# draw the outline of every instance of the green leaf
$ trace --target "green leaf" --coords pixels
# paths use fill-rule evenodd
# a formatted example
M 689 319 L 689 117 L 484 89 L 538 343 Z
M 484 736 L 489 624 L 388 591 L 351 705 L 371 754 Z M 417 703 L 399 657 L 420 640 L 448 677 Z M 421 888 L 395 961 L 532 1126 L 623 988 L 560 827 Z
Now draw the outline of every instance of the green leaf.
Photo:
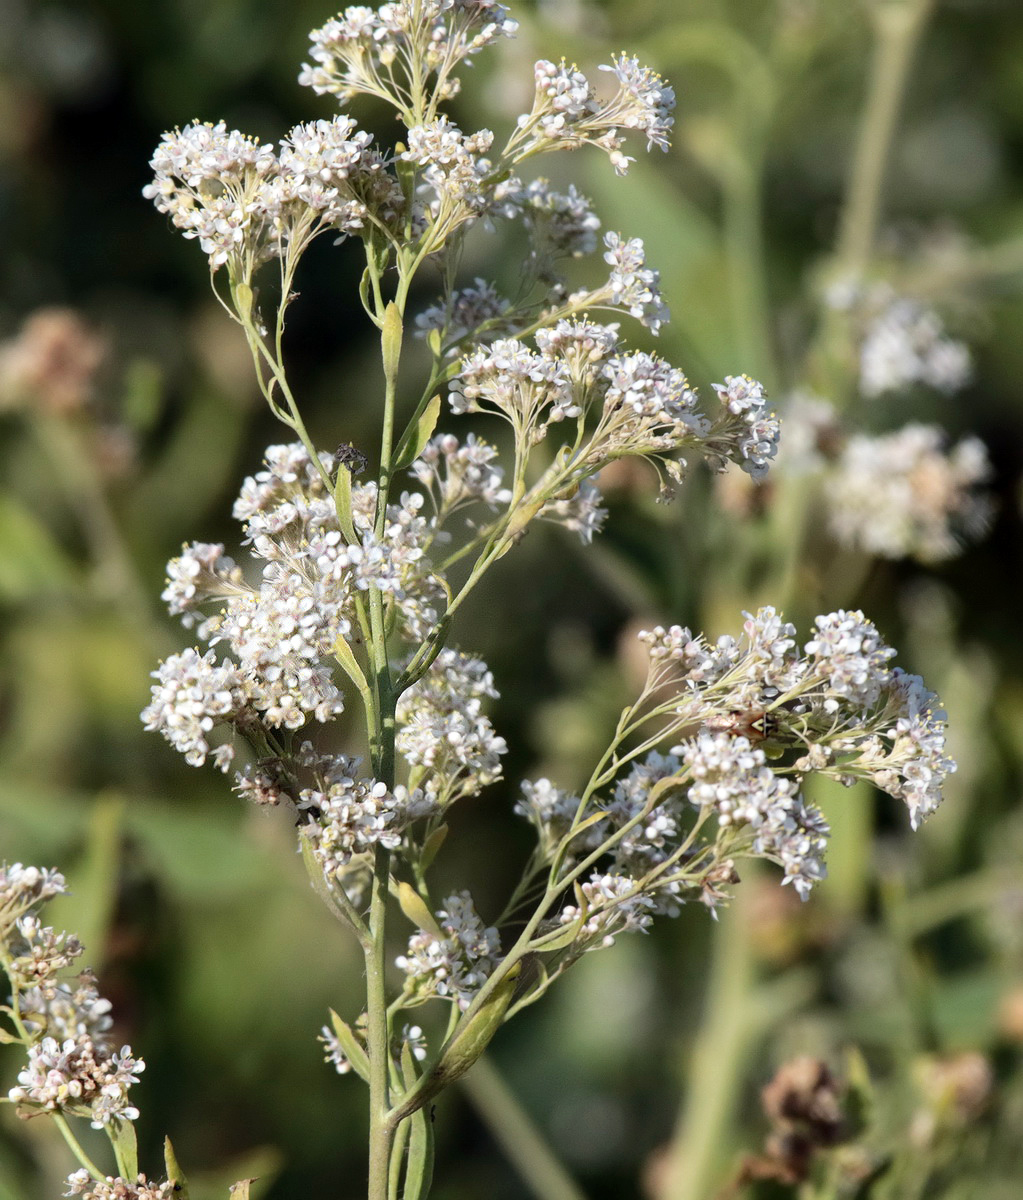
M 385 380 L 392 381 L 397 380 L 403 339 L 403 325 L 401 315 L 396 303 L 392 300 L 387 305 L 384 318 L 381 343 Z
M 437 939 L 443 939 L 443 934 L 428 906 L 411 885 L 403 881 L 397 883 L 395 890 L 400 907 L 407 918 L 418 928 L 428 932 Z
M 133 1123 L 127 1120 L 113 1120 L 106 1127 L 108 1136 L 114 1148 L 120 1170 L 123 1177 L 134 1180 L 139 1175 L 136 1133 Z
M 403 1194 L 403 1200 L 424 1200 L 430 1190 L 433 1175 L 434 1159 L 434 1140 L 432 1114 L 429 1106 L 424 1106 L 415 1112 L 409 1119 L 411 1127 Z
M 434 1156 L 434 1145 L 432 1117 L 428 1106 L 423 1106 L 408 1118 L 410 1129 L 409 1143 L 402 1196 L 403 1200 L 423 1200 L 428 1194 L 432 1180 Z M 414 1057 L 408 1043 L 404 1042 L 401 1053 L 401 1070 L 406 1089 L 410 1089 L 418 1078 Z
M 38 600 L 41 593 L 66 590 L 73 583 L 75 572 L 74 567 L 47 530 L 25 506 L 11 496 L 0 496 L 0 600 L 13 601 Z
M 360 691 L 364 692 L 368 690 L 368 685 L 364 674 L 356 659 L 350 646 L 340 635 L 333 646 L 333 654 L 346 673 Z
M 166 1176 L 168 1180 L 173 1186 L 176 1197 L 180 1200 L 189 1200 L 189 1191 L 187 1182 L 178 1162 L 171 1142 L 169 1137 L 165 1137 L 164 1144 L 164 1156 Z
M 350 544 L 359 544 L 361 539 L 355 533 L 352 515 L 352 481 L 351 472 L 342 464 L 337 471 L 334 494 L 335 504 L 342 531 Z
M 416 423 L 414 434 L 403 447 L 394 466 L 395 472 L 410 465 L 420 455 L 436 429 L 441 409 L 441 398 L 438 393 L 429 402 Z
M 539 938 L 531 943 L 532 948 L 538 953 L 547 953 L 562 949 L 566 947 L 576 940 L 585 922 L 585 916 L 581 916 L 567 925 L 564 931 L 551 936 Z
M 339 1015 L 335 1010 L 330 1009 L 331 1024 L 334 1032 L 346 1057 L 354 1070 L 365 1082 L 369 1082 L 369 1061 L 365 1050 L 351 1028 Z
M 430 868 L 446 839 L 449 828 L 447 824 L 442 824 L 430 834 L 423 846 L 421 854 L 421 866 L 424 871 Z
M 431 1072 L 431 1079 L 434 1085 L 431 1093 L 439 1090 L 459 1078 L 474 1064 L 487 1047 L 499 1028 L 515 993 L 522 964 L 517 962 L 498 983 L 477 1011 L 467 1019 L 463 1019 L 438 1062 Z

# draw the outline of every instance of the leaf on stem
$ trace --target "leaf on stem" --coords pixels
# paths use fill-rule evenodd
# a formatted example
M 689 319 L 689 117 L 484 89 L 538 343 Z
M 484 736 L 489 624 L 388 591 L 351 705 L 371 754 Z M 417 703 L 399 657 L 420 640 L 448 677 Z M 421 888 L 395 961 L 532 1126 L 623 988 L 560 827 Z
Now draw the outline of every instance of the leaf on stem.
M 369 1060 L 364 1048 L 350 1027 L 334 1010 L 330 1008 L 331 1025 L 344 1054 L 352 1068 L 365 1082 L 369 1082 Z
M 338 637 L 333 647 L 333 654 L 341 666 L 360 692 L 368 692 L 368 685 L 364 674 L 358 663 L 350 646 L 342 637 Z
M 439 940 L 443 939 L 444 935 L 429 908 L 412 886 L 406 882 L 402 881 L 397 883 L 394 890 L 403 913 L 416 927 L 429 933 Z
M 443 823 L 429 835 L 424 844 L 421 853 L 420 864 L 423 871 L 429 870 L 447 837 L 449 826 Z
M 397 304 L 392 300 L 387 304 L 382 329 L 382 355 L 385 378 L 392 383 L 397 377 L 403 340 L 403 323 Z
M 167 1178 L 173 1187 L 175 1195 L 179 1200 L 189 1200 L 189 1191 L 187 1182 L 177 1160 L 170 1138 L 165 1136 L 164 1145 L 164 1152 L 165 1170 Z
M 478 1009 L 454 1035 L 439 1061 L 431 1072 L 431 1078 L 437 1085 L 434 1090 L 438 1090 L 460 1077 L 474 1064 L 487 1047 L 503 1021 L 506 1012 L 513 998 L 521 969 L 521 962 L 516 962 L 508 971 Z
M 114 1149 L 120 1171 L 125 1178 L 136 1179 L 139 1173 L 136 1133 L 133 1123 L 127 1120 L 112 1120 L 106 1127 L 108 1136 Z
M 425 1200 L 432 1182 L 434 1155 L 434 1143 L 432 1118 L 427 1105 L 415 1110 L 409 1119 L 409 1143 L 405 1167 L 404 1186 L 402 1190 L 402 1200 Z M 401 1070 L 406 1091 L 411 1089 L 418 1079 L 414 1056 L 407 1040 L 401 1049 Z
M 433 434 L 439 419 L 441 408 L 441 396 L 437 393 L 429 402 L 417 422 L 414 432 L 402 449 L 394 466 L 395 472 L 408 466 L 418 458 Z

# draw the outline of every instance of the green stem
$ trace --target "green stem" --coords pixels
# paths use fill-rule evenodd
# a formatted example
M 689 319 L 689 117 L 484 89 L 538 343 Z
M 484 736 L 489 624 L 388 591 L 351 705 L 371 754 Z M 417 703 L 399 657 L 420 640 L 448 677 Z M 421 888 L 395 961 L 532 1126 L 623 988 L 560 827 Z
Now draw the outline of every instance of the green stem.
M 934 0 L 874 0 L 871 9 L 874 38 L 874 51 L 866 101 L 863 110 L 841 223 L 837 257 L 843 269 L 855 278 L 861 278 L 870 261 L 879 221 L 884 175 L 912 61 L 918 44 L 934 5 Z
M 761 215 L 762 160 L 759 153 L 751 148 L 747 156 L 730 164 L 722 174 L 725 246 L 728 258 L 733 311 L 737 337 L 737 349 L 745 369 L 764 381 L 770 392 L 779 385 L 779 379 L 770 325 L 766 262 Z
M 82 1148 L 70 1127 L 65 1117 L 60 1113 L 54 1112 L 51 1116 L 76 1160 L 98 1180 L 106 1179 L 106 1174 L 89 1157 Z
M 394 1130 L 387 1120 L 389 1105 L 389 1037 L 385 975 L 385 926 L 390 852 L 378 845 L 375 853 L 374 870 L 369 923 L 370 937 L 365 949 L 365 960 L 367 983 L 367 1036 L 369 1060 L 369 1181 L 368 1200 L 389 1200 L 389 1183 L 391 1147 Z
M 96 471 L 94 457 L 68 419 L 40 416 L 34 424 L 37 436 L 54 466 L 57 481 L 64 491 L 70 508 L 85 538 L 92 560 L 108 594 L 118 598 L 126 614 L 140 630 L 155 635 L 150 605 L 133 564 L 132 557 L 125 544 L 102 483 Z
M 671 1170 L 659 1200 L 704 1200 L 712 1194 L 716 1171 L 723 1148 L 720 1131 L 726 1129 L 741 1086 L 743 1062 L 754 1031 L 748 999 L 754 976 L 748 905 L 750 901 L 752 879 L 747 879 L 731 908 L 722 915 L 714 942 L 710 979 L 705 1003 L 706 1013 L 694 1051 L 688 1078 L 688 1091 L 670 1149 Z
M 585 1200 L 584 1194 L 566 1172 L 533 1120 L 526 1112 L 489 1058 L 484 1054 L 461 1080 L 461 1085 L 489 1130 L 536 1200 Z

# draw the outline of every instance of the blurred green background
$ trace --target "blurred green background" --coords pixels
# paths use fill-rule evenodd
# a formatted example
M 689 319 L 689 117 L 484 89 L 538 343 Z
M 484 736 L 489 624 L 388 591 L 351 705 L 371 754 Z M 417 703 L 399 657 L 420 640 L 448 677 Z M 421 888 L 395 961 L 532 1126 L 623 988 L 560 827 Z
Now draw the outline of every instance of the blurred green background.
M 548 999 L 501 1032 L 493 1060 L 590 1197 L 669 1197 L 663 1171 L 672 1153 L 708 1200 L 763 1139 L 758 1091 L 792 1054 L 821 1054 L 842 1075 L 858 1046 L 881 1114 L 865 1139 L 878 1163 L 898 1148 L 892 1195 L 1010 1198 L 1023 1180 L 1023 858 L 1019 480 L 1023 454 L 1023 13 L 1017 0 L 960 0 L 937 6 L 913 64 L 884 184 L 882 226 L 872 270 L 915 282 L 974 352 L 974 382 L 955 399 L 916 392 L 845 413 L 854 426 L 885 431 L 917 418 L 983 438 L 994 461 L 997 516 L 987 539 L 938 569 L 837 554 L 805 493 L 737 515 L 699 472 L 670 508 L 643 474 L 617 480 L 607 530 L 590 549 L 546 527 L 500 564 L 460 619 L 454 640 L 488 659 L 503 695 L 492 716 L 510 745 L 506 781 L 464 808 L 438 868 L 446 886 L 469 886 L 485 918 L 500 910 L 530 840 L 510 811 L 518 778 L 546 773 L 565 786 L 577 784 L 629 694 L 628 631 L 653 620 L 737 633 L 743 608 L 774 602 L 804 629 L 818 610 L 861 605 L 947 704 L 959 767 L 943 810 L 913 837 L 903 814 L 861 792 L 819 796 L 835 825 L 830 880 L 801 908 L 774 875 L 751 877 L 720 925 L 696 910 L 581 964 Z M 191 769 L 138 722 L 155 661 L 187 640 L 159 608 L 164 563 L 187 540 L 238 542 L 229 504 L 268 443 L 287 439 L 260 405 L 244 343 L 211 298 L 204 255 L 177 236 L 140 196 L 161 131 L 193 119 L 219 119 L 269 140 L 333 108 L 294 82 L 310 30 L 332 14 L 310 0 L 77 0 L 69 4 L 0 0 L 0 363 L 37 309 L 72 308 L 83 326 L 51 325 L 57 377 L 83 372 L 55 402 L 0 393 L 0 857 L 61 867 L 75 891 L 51 923 L 80 932 L 124 1036 L 149 1064 L 138 1090 L 143 1160 L 155 1175 L 165 1132 L 203 1200 L 243 1175 L 259 1175 L 270 1198 L 363 1195 L 362 1087 L 325 1067 L 315 1037 L 330 1005 L 353 1016 L 362 964 L 307 886 L 286 815 L 247 812 L 218 774 Z M 533 59 L 564 54 L 590 72 L 622 45 L 666 75 L 680 97 L 676 145 L 617 179 L 597 152 L 558 159 L 552 170 L 592 196 L 606 227 L 644 238 L 675 316 L 656 347 L 700 385 L 747 370 L 779 397 L 801 385 L 841 213 L 873 52 L 865 6 L 828 0 L 567 0 L 515 6 L 520 36 L 477 62 L 454 109 L 464 128 L 501 127 L 529 103 Z M 289 323 L 289 367 L 314 440 L 367 444 L 377 421 L 378 346 L 357 302 L 358 253 L 320 241 L 304 263 Z M 453 1092 L 438 1105 L 437 1200 L 529 1195 L 471 1101 Z M 0 1200 L 56 1196 L 70 1167 L 45 1122 L 20 1123 L 0 1108 Z M 973 1108 L 927 1086 L 927 1064 L 968 1061 L 991 1082 Z M 514 279 L 517 254 L 482 238 L 467 273 Z M 396 134 L 386 113 L 357 114 L 386 141 Z M 0 1057 L 4 1092 L 20 1066 L 11 1052 Z

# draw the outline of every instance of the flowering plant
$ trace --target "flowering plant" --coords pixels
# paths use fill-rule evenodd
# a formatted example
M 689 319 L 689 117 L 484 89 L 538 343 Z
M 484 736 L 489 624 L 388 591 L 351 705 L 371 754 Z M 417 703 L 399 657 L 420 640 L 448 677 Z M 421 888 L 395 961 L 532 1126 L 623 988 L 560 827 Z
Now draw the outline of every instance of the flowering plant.
M 660 78 L 623 53 L 612 61 L 604 93 L 567 63 L 537 62 L 533 105 L 501 143 L 489 129 L 464 133 L 442 110 L 458 90 L 457 67 L 516 28 L 503 6 L 483 0 L 400 0 L 377 9 L 354 5 L 316 31 L 299 81 L 344 102 L 366 94 L 391 105 L 406 131 L 396 146 L 378 149 L 348 114 L 295 126 L 276 149 L 220 124 L 191 124 L 164 137 L 146 194 L 208 256 L 214 292 L 246 338 L 265 400 L 295 440 L 267 448 L 263 468 L 245 481 L 235 505 L 251 572 L 215 544 L 195 542 L 170 562 L 164 599 L 201 643 L 163 661 L 142 719 L 197 767 L 210 759 L 250 802 L 293 810 L 299 847 L 315 889 L 364 953 L 365 1011 L 331 1018 L 321 1033 L 328 1061 L 368 1084 L 369 1200 L 425 1197 L 432 1172 L 431 1099 L 472 1067 L 504 1021 L 535 1001 L 581 956 L 698 900 L 713 910 L 727 899 L 743 857 L 770 859 L 803 898 L 823 875 L 828 824 L 800 790 L 807 775 L 869 781 L 907 804 L 914 827 L 937 806 L 947 772 L 944 713 L 920 679 L 889 665 L 895 652 L 859 610 L 822 614 L 805 644 L 772 607 L 745 616 L 740 635 L 711 641 L 678 625 L 641 632 L 647 675 L 584 784 L 573 791 L 545 778 L 523 782 L 515 811 L 534 827 L 537 842 L 503 911 L 488 925 L 466 889 L 434 896 L 429 875 L 459 804 L 500 779 L 506 746 L 485 712 L 496 683 L 483 660 L 457 646 L 457 614 L 485 574 L 539 519 L 562 525 L 588 543 L 606 518 L 596 478 L 616 459 L 642 457 L 659 473 L 666 498 L 694 460 L 763 478 L 776 451 L 780 427 L 760 384 L 745 375 L 726 376 L 706 406 L 681 371 L 654 354 L 625 348 L 618 322 L 598 323 L 596 312 L 633 317 L 655 334 L 669 316 L 640 240 L 609 231 L 602 240 L 609 277 L 595 288 L 569 291 L 563 264 L 596 253 L 600 223 L 583 195 L 519 173 L 538 155 L 593 144 L 624 174 L 628 132 L 666 149 L 674 95 Z M 30 1061 L 9 1097 L 22 1116 L 50 1113 L 80 1158 L 69 1196 L 166 1196 L 183 1179 L 170 1151 L 165 1184 L 138 1175 L 128 1090 L 144 1064 L 107 1043 L 108 1009 L 91 980 L 57 981 L 81 948 L 40 924 L 34 909 L 64 886 L 58 875 L 16 865 L 2 875 L 3 963 L 13 983 L 9 1036 L 26 1044 Z M 319 234 L 360 245 L 366 261 L 359 298 L 381 337 L 380 449 L 343 443 L 332 453 L 312 444 L 285 367 L 285 321 L 301 256 Z M 465 237 L 472 226 L 520 222 L 530 240 L 517 294 L 503 297 L 487 280 L 460 281 Z M 111 1134 L 119 1175 L 107 1177 L 79 1145 L 66 1117 L 85 1116 Z M 410 329 L 429 348 L 430 370 L 414 404 L 403 404 L 402 355 Z M 510 429 L 505 438 L 439 432 L 445 397 L 450 416 L 499 417 Z M 443 280 L 438 301 L 410 320 L 410 287 L 431 266 Z M 333 722 L 352 703 L 359 705 L 361 745 L 338 747 Z M 391 949 L 398 909 L 414 928 L 397 957 Z

